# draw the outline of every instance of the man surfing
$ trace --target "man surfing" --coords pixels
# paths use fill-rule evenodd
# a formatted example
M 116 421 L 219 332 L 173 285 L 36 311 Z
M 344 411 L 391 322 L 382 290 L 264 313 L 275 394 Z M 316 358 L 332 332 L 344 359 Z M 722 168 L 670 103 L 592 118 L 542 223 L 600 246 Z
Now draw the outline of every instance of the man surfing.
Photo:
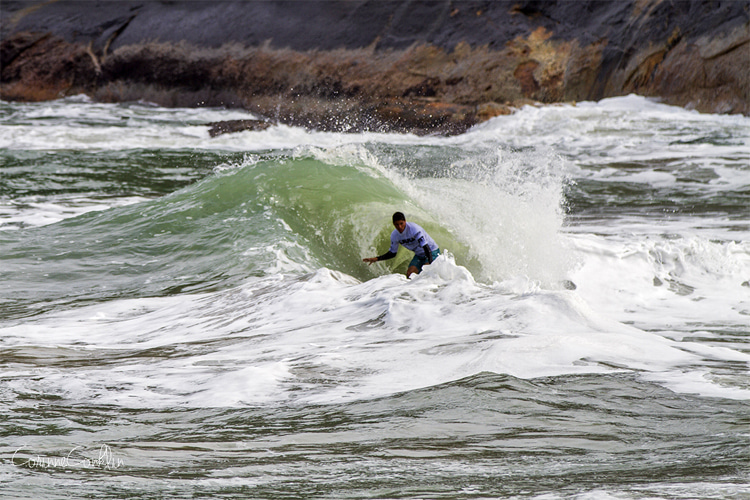
M 406 221 L 404 214 L 400 212 L 395 212 L 392 217 L 393 223 L 395 229 L 391 235 L 391 245 L 389 251 L 382 255 L 375 257 L 364 258 L 363 261 L 368 263 L 368 265 L 378 261 L 391 259 L 396 256 L 399 244 L 414 252 L 415 254 L 407 269 L 406 276 L 408 279 L 414 273 L 419 274 L 425 264 L 431 264 L 440 254 L 440 250 L 435 242 L 422 227 L 415 223 Z

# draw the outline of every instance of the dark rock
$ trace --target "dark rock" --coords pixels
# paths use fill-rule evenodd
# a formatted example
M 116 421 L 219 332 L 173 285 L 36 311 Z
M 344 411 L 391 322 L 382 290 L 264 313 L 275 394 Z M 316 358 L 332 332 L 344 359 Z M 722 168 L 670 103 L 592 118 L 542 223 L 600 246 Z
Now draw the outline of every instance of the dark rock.
M 458 133 L 500 111 L 532 101 L 544 103 L 599 99 L 633 93 L 660 98 L 665 102 L 709 112 L 750 114 L 750 3 L 735 1 L 665 0 L 594 0 L 585 2 L 522 0 L 410 1 L 390 0 L 228 1 L 112 2 L 68 1 L 44 2 L 4 0 L 0 5 L 0 99 L 40 100 L 84 92 L 102 101 L 145 100 L 168 106 L 212 106 L 243 107 L 271 120 L 327 130 L 406 130 L 418 133 Z
M 449 135 L 459 134 L 464 132 L 478 121 L 475 107 L 428 100 L 418 101 L 406 101 L 393 99 L 377 104 L 368 110 L 372 118 L 379 123 L 391 124 L 397 131 L 410 131 L 422 135 L 434 132 Z
M 226 133 L 232 133 L 244 131 L 259 131 L 264 130 L 271 126 L 271 123 L 265 121 L 244 119 L 246 120 L 232 120 L 216 122 L 211 122 L 207 124 L 210 128 L 209 133 L 212 138 Z
M 0 54 L 3 58 L 0 75 L 0 98 L 10 100 L 43 101 L 94 90 L 101 75 L 101 69 L 95 56 L 84 46 L 77 44 L 70 44 L 59 38 L 48 34 L 24 33 L 0 42 Z

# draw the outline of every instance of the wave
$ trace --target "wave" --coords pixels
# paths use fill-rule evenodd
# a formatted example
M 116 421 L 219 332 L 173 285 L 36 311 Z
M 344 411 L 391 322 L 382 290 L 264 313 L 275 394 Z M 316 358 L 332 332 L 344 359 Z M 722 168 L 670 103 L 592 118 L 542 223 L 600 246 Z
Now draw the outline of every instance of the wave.
M 726 215 L 742 205 L 743 171 L 734 153 L 715 177 L 696 171 L 688 182 L 718 192 L 727 181 L 732 191 L 717 216 L 698 220 L 637 213 L 618 206 L 611 220 L 570 223 L 567 202 L 582 203 L 600 193 L 592 205 L 600 206 L 617 193 L 619 179 L 649 185 L 654 179 L 631 168 L 596 168 L 623 137 L 596 127 L 625 118 L 632 149 L 653 141 L 639 137 L 639 112 L 626 111 L 628 100 L 608 118 L 587 120 L 603 113 L 591 106 L 526 109 L 455 138 L 378 137 L 361 133 L 348 143 L 335 134 L 325 135 L 325 147 L 289 146 L 318 137 L 296 129 L 293 141 L 285 141 L 283 128 L 187 145 L 200 132 L 196 122 L 184 137 L 176 124 L 167 149 L 128 149 L 125 139 L 111 143 L 113 152 L 88 151 L 75 159 L 88 168 L 70 169 L 66 178 L 53 176 L 56 167 L 44 165 L 45 151 L 34 150 L 21 172 L 46 171 L 35 185 L 39 196 L 89 195 L 114 193 L 129 204 L 106 201 L 110 209 L 80 214 L 43 226 L 0 232 L 0 316 L 4 341 L 20 359 L 37 358 L 55 368 L 38 375 L 35 366 L 25 368 L 11 389 L 20 394 L 48 394 L 72 400 L 152 407 L 262 404 L 267 401 L 325 402 L 369 398 L 444 384 L 485 373 L 501 373 L 527 380 L 573 374 L 635 374 L 681 391 L 747 400 L 746 297 L 750 252 L 741 230 L 726 232 Z M 409 251 L 390 261 L 367 267 L 360 259 L 385 251 L 395 209 L 424 226 L 447 253 L 409 282 L 403 274 Z M 556 114 L 586 127 L 569 138 L 549 116 Z M 138 183 L 143 157 L 154 155 L 153 171 L 166 173 Z M 682 183 L 659 163 L 649 169 L 669 187 Z M 116 366 L 123 379 L 110 391 L 111 374 L 101 366 Z M 259 145 L 273 135 L 285 148 L 264 151 Z M 157 126 L 138 137 L 147 144 L 157 143 Z M 560 289 L 560 280 L 570 278 L 579 286 L 575 291 Z M 231 153 L 201 150 L 209 144 L 225 144 Z M 18 175 L 13 193 L 22 193 L 24 180 Z M 579 185 L 567 178 L 572 169 Z M 705 232 L 709 223 L 723 226 Z M 656 118 L 666 110 L 654 106 Z
M 25 291 L 6 302 L 7 307 L 31 297 L 65 297 L 66 302 L 122 296 L 149 296 L 210 290 L 234 285 L 245 277 L 280 273 L 308 273 L 324 266 L 364 280 L 389 272 L 403 272 L 412 255 L 402 250 L 395 260 L 369 267 L 362 263 L 362 257 L 384 252 L 389 243 L 391 213 L 399 209 L 424 227 L 439 243 L 480 279 L 490 281 L 517 275 L 550 282 L 560 278 L 559 268 L 548 273 L 562 221 L 560 184 L 540 182 L 539 177 L 525 177 L 496 151 L 486 155 L 489 161 L 442 158 L 422 170 L 399 170 L 381 164 L 381 158 L 362 145 L 330 149 L 304 148 L 297 150 L 248 155 L 219 164 L 210 176 L 157 199 L 85 214 L 48 226 L 3 234 L 4 260 L 19 270 L 8 272 L 7 280 Z M 410 152 L 419 156 L 418 147 Z

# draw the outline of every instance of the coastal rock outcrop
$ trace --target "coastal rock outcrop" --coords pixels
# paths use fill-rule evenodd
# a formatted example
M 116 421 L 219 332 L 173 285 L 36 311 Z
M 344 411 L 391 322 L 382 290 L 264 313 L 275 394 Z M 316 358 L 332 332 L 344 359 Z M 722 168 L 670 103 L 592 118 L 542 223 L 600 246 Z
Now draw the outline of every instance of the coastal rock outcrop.
M 210 137 L 215 137 L 219 135 L 244 131 L 255 131 L 264 130 L 272 124 L 266 121 L 245 119 L 243 120 L 229 120 L 217 122 L 211 122 L 207 124 L 210 127 L 209 132 Z
M 3 21 L 0 46 L 0 99 L 40 101 L 84 92 L 99 101 L 147 101 L 167 106 L 221 106 L 246 108 L 266 120 L 327 130 L 392 130 L 452 134 L 523 104 L 593 100 L 635 93 L 706 112 L 750 114 L 750 3 L 733 1 L 642 0 L 570 2 L 558 1 L 398 1 L 392 0 L 224 2 L 180 1 L 165 2 L 5 1 L 0 6 Z

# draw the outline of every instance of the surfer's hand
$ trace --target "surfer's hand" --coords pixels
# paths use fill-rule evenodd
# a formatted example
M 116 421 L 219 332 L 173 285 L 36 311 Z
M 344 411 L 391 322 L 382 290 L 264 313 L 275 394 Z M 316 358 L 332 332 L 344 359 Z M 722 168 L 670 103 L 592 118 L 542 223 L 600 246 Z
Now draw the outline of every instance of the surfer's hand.
M 376 257 L 372 257 L 368 258 L 364 258 L 363 261 L 368 263 L 368 265 L 370 265 L 375 262 L 377 262 L 378 258 Z

